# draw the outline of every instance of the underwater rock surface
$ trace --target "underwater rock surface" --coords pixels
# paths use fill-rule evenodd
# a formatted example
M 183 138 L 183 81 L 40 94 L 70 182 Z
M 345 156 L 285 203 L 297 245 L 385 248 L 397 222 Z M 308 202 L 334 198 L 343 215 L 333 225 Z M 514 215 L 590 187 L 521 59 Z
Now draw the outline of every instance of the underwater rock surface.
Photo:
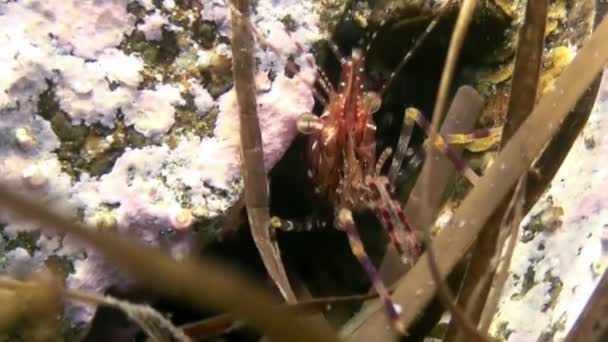
M 23 0 L 0 3 L 0 63 L 3 67 L 0 77 L 0 178 L 55 209 L 101 230 L 115 230 L 149 245 L 165 247 L 176 259 L 188 256 L 194 238 L 193 225 L 218 218 L 239 199 L 241 191 L 238 107 L 232 83 L 230 41 L 230 13 L 225 0 L 182 1 L 70 0 L 58 2 Z M 314 42 L 322 38 L 315 0 L 284 0 L 280 2 L 259 0 L 252 25 L 278 50 L 257 46 L 258 107 L 265 151 L 265 165 L 268 171 L 280 159 L 296 134 L 295 121 L 299 113 L 311 111 L 314 101 L 310 84 L 315 76 L 314 60 L 308 52 Z M 0 211 L 0 274 L 18 277 L 58 264 L 65 273 L 66 285 L 71 288 L 102 293 L 110 287 L 128 285 L 128 279 L 93 250 L 47 229 Z M 79 305 L 68 308 L 67 317 L 72 324 L 89 323 L 96 308 Z M 291 78 L 284 70 L 290 54 L 300 71 Z M 298 52 L 296 42 L 305 50 L 304 55 Z
M 597 99 L 586 126 L 575 142 L 547 191 L 522 222 L 518 244 L 515 249 L 507 281 L 492 328 L 496 337 L 506 341 L 540 341 L 563 340 L 589 299 L 608 264 L 608 194 L 608 172 L 600 161 L 608 157 L 608 140 L 604 132 L 608 129 L 608 74 L 604 73 Z

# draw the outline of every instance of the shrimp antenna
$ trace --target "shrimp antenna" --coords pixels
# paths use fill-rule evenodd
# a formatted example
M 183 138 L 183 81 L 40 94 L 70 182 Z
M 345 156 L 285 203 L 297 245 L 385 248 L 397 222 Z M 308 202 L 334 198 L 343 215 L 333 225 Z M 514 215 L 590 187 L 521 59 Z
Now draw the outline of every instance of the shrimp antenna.
M 390 75 L 388 79 L 378 92 L 378 96 L 382 98 L 384 94 L 394 81 L 396 77 L 407 63 L 408 63 L 422 44 L 434 30 L 440 21 L 445 17 L 449 10 L 456 2 L 455 0 L 447 0 L 439 9 L 436 15 L 426 28 L 416 40 L 413 45 Z M 370 49 L 377 36 L 380 29 L 386 24 L 386 20 L 383 20 L 380 24 L 378 29 L 372 34 L 368 43 L 365 49 L 366 54 Z

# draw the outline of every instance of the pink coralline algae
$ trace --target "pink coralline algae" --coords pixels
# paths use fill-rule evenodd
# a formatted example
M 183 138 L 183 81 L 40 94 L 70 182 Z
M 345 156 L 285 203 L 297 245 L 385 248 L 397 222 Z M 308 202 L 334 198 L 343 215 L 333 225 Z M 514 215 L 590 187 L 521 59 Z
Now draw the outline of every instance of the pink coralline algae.
M 210 68 L 218 56 L 230 59 L 230 48 L 225 39 L 217 40 L 211 48 L 203 48 L 189 33 L 199 21 L 213 22 L 218 36 L 231 37 L 227 1 L 204 0 L 188 10 L 168 0 L 158 8 L 151 1 L 73 0 L 54 2 L 30 0 L 0 3 L 0 61 L 6 70 L 0 76 L 0 167 L 1 179 L 67 216 L 80 220 L 101 231 L 113 231 L 147 245 L 163 248 L 177 259 L 186 258 L 192 250 L 195 236 L 192 229 L 199 221 L 212 222 L 235 203 L 241 192 L 238 108 L 234 89 L 229 87 L 221 94 L 211 92 L 208 85 L 188 72 Z M 270 170 L 283 155 L 296 134 L 295 120 L 300 113 L 311 111 L 314 102 L 310 85 L 317 73 L 305 59 L 312 59 L 309 52 L 299 53 L 295 41 L 306 51 L 320 37 L 315 1 L 283 1 L 259 0 L 253 25 L 280 51 L 262 47 L 257 48 L 258 111 L 263 137 L 266 170 Z M 70 288 L 102 293 L 111 287 L 127 287 L 130 279 L 89 246 L 83 246 L 69 236 L 58 235 L 49 227 L 33 224 L 0 210 L 0 274 L 18 277 L 43 268 L 48 257 L 59 258 L 71 266 L 65 283 Z M 71 323 L 88 323 L 96 312 L 94 307 L 70 303 L 66 316 Z M 178 36 L 183 44 L 176 44 L 173 57 L 157 65 L 152 52 L 170 36 Z M 183 117 L 209 121 L 210 128 L 203 133 L 195 131 Z M 91 173 L 91 164 L 107 154 L 113 157 L 104 169 Z M 302 15 L 293 16 L 295 30 L 287 34 L 280 19 L 296 12 Z M 290 78 L 285 73 L 285 64 L 291 54 L 300 71 Z M 145 38 L 143 42 L 132 42 L 138 33 Z M 20 242 L 33 239 L 32 249 Z M 137 50 L 142 44 L 150 49 Z M 173 20 L 178 16 L 187 20 Z

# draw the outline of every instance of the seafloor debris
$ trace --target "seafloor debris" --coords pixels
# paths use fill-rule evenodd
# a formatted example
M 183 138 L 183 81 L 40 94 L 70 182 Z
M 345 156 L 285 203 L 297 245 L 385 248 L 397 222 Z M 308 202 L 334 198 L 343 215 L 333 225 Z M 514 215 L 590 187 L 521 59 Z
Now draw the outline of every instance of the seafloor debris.
M 52 2 L 32 0 L 0 2 L 0 61 L 4 70 L 0 76 L 0 170 L 2 179 L 62 212 L 105 231 L 114 230 L 150 245 L 166 247 L 177 259 L 187 256 L 195 237 L 194 229 L 216 229 L 208 223 L 221 216 L 238 198 L 241 190 L 237 105 L 231 79 L 229 10 L 224 0 L 175 1 L 75 0 Z M 259 0 L 253 21 L 258 31 L 280 51 L 280 56 L 270 49 L 258 47 L 258 113 L 263 134 L 266 168 L 270 169 L 284 153 L 296 133 L 295 120 L 300 113 L 311 111 L 314 102 L 310 85 L 316 70 L 304 61 L 311 55 L 296 54 L 296 41 L 307 51 L 320 36 L 315 1 L 281 1 Z M 127 286 L 128 280 L 91 249 L 21 219 L 0 212 L 0 273 L 20 278 L 49 264 L 51 259 L 61 261 L 68 287 L 101 293 L 112 286 Z M 71 323 L 88 323 L 96 310 L 92 307 L 74 305 L 66 312 Z M 290 53 L 300 70 L 296 76 L 285 75 L 284 66 Z M 283 18 L 291 14 L 290 33 L 284 27 Z

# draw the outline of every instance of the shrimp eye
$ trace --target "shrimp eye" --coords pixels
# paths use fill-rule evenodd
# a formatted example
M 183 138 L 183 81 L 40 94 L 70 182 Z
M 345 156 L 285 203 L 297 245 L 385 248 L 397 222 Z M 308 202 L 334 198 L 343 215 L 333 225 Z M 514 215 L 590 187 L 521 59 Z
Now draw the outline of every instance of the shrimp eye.
M 365 95 L 366 101 L 368 105 L 369 111 L 371 114 L 375 113 L 380 109 L 382 102 L 381 98 L 380 97 L 377 93 L 373 92 L 367 92 Z
M 313 114 L 309 113 L 301 114 L 297 121 L 297 128 L 300 133 L 308 135 L 321 131 L 323 127 L 323 123 L 321 119 Z

